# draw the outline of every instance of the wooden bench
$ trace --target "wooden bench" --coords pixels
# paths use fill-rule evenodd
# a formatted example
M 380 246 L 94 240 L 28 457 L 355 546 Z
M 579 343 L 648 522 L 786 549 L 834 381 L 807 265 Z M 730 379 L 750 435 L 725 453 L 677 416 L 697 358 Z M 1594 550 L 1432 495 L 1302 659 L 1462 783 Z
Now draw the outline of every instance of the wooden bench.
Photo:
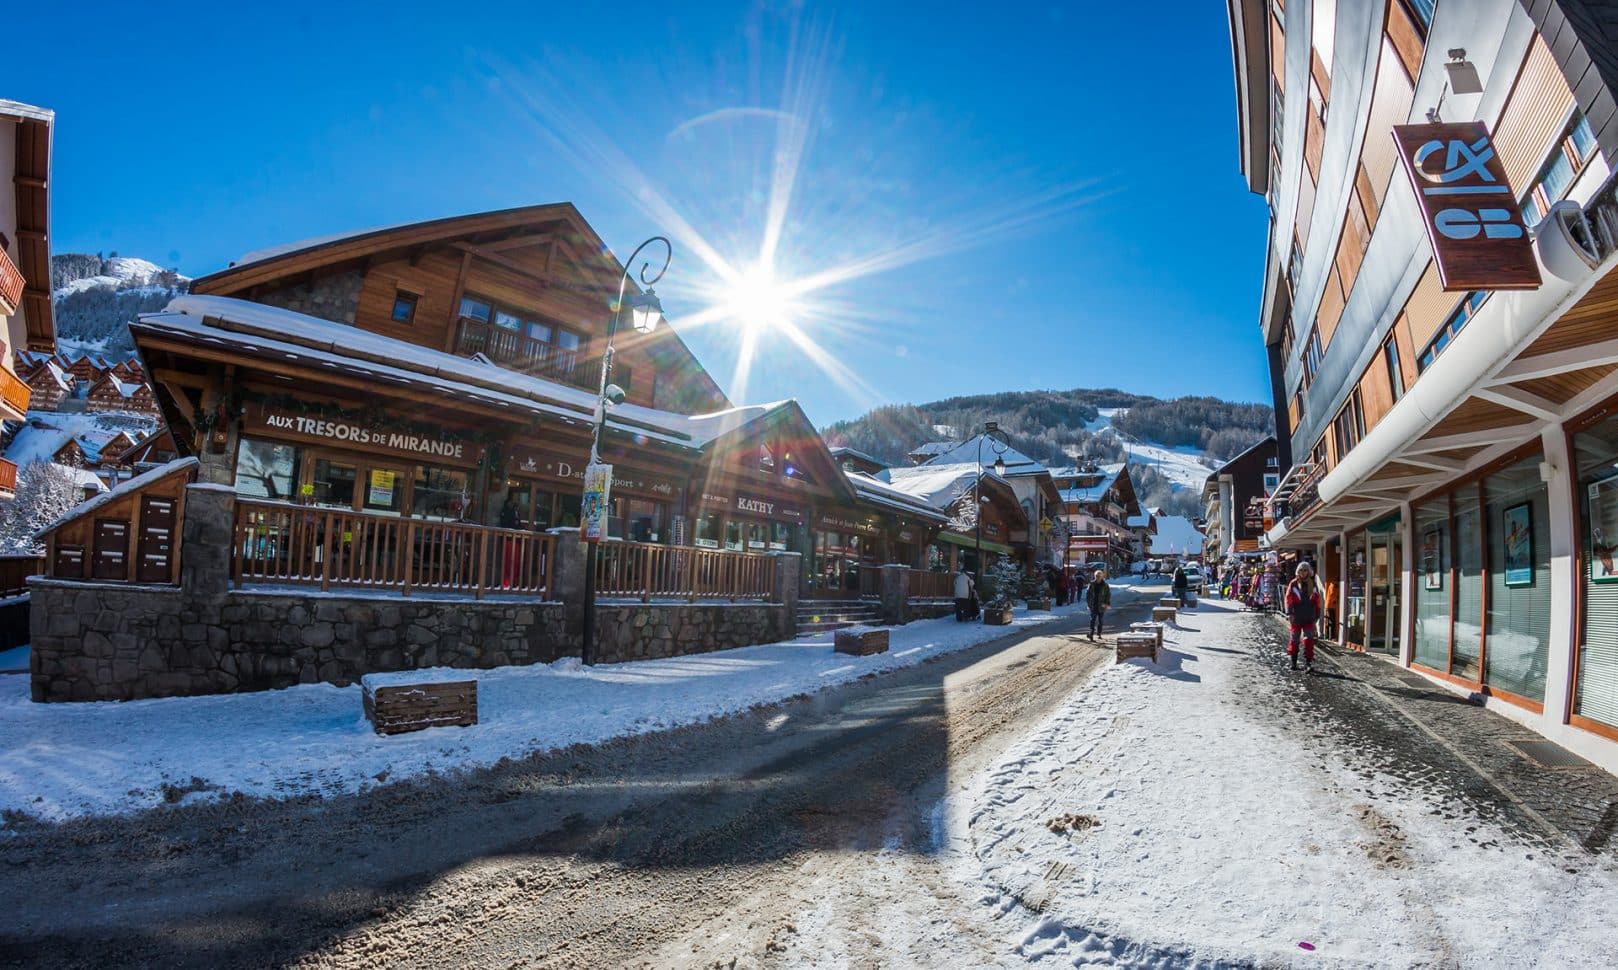
M 409 681 L 406 675 L 370 675 L 362 680 L 364 712 L 377 734 L 390 735 L 444 726 L 470 726 L 478 723 L 477 684 L 475 680 L 436 680 L 429 677 L 416 682 Z
M 1159 643 L 1156 635 L 1149 632 L 1132 632 L 1120 633 L 1115 640 L 1115 663 L 1134 658 L 1144 658 L 1156 663 L 1158 659 L 1158 651 Z
M 1167 596 L 1160 598 L 1158 606 L 1163 607 L 1170 607 L 1177 608 L 1181 605 L 1179 597 Z
M 834 650 L 838 653 L 863 656 L 886 652 L 889 648 L 889 631 L 885 629 L 862 627 L 853 627 L 834 631 Z
M 1170 623 L 1174 621 L 1177 615 L 1177 611 L 1175 607 L 1161 606 L 1157 606 L 1152 609 L 1152 621 L 1156 623 Z

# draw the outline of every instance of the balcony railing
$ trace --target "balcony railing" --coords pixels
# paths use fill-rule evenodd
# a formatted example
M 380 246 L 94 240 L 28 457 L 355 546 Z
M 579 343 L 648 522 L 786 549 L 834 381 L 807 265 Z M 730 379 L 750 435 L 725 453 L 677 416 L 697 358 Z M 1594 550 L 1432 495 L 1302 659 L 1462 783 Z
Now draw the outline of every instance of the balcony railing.
M 0 493 L 9 496 L 14 494 L 17 488 L 18 466 L 10 460 L 0 459 Z
M 776 558 L 767 555 L 623 541 L 601 542 L 596 559 L 596 589 L 600 598 L 628 598 L 648 602 L 654 599 L 679 599 L 690 601 L 705 599 L 775 601 Z
M 599 383 L 599 361 L 584 359 L 577 351 L 569 350 L 552 343 L 533 339 L 518 331 L 510 330 L 472 317 L 461 317 L 458 322 L 456 352 L 463 355 L 484 354 L 495 362 L 527 374 L 592 390 Z
M 881 593 L 881 566 L 861 563 L 858 568 L 858 596 L 862 599 L 880 599 Z
M 8 366 L 0 365 L 0 400 L 19 414 L 27 413 L 31 398 L 31 389 Z
M 543 596 L 551 589 L 555 537 L 546 534 L 460 523 L 385 517 L 280 503 L 239 500 L 236 504 L 233 552 L 233 578 L 238 582 L 391 590 L 407 595 L 417 591 L 471 594 L 480 600 L 486 593 L 519 593 Z
M 6 315 L 12 315 L 20 304 L 25 283 L 22 273 L 6 252 L 3 245 L 0 245 L 0 309 Z

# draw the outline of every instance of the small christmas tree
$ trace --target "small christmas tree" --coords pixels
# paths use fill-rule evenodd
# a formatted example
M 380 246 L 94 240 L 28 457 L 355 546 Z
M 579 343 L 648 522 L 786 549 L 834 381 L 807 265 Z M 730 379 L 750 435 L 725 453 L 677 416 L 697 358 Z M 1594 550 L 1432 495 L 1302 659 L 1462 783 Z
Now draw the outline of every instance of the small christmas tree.
M 1011 559 L 1001 558 L 989 566 L 984 574 L 983 582 L 984 604 L 987 608 L 996 609 L 1011 608 L 1014 598 L 1021 594 L 1026 578 L 1021 567 Z

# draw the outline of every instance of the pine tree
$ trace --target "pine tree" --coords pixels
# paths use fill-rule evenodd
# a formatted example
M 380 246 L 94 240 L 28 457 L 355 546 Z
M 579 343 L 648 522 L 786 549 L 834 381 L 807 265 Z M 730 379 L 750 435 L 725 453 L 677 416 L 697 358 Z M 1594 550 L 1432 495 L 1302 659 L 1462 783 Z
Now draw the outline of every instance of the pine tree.
M 43 547 L 34 537 L 39 530 L 53 523 L 82 502 L 83 490 L 68 468 L 38 459 L 19 469 L 16 497 L 10 502 L 0 506 L 0 552 L 15 554 L 43 554 Z

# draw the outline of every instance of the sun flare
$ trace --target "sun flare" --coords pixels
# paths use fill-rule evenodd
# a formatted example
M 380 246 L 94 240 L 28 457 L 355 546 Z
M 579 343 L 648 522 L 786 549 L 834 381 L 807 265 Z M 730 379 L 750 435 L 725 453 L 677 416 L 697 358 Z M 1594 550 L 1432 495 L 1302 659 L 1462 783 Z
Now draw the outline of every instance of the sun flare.
M 726 313 L 745 330 L 758 331 L 776 329 L 791 321 L 793 314 L 793 303 L 789 288 L 777 279 L 770 267 L 757 265 L 740 274 L 730 285 L 724 301 Z

